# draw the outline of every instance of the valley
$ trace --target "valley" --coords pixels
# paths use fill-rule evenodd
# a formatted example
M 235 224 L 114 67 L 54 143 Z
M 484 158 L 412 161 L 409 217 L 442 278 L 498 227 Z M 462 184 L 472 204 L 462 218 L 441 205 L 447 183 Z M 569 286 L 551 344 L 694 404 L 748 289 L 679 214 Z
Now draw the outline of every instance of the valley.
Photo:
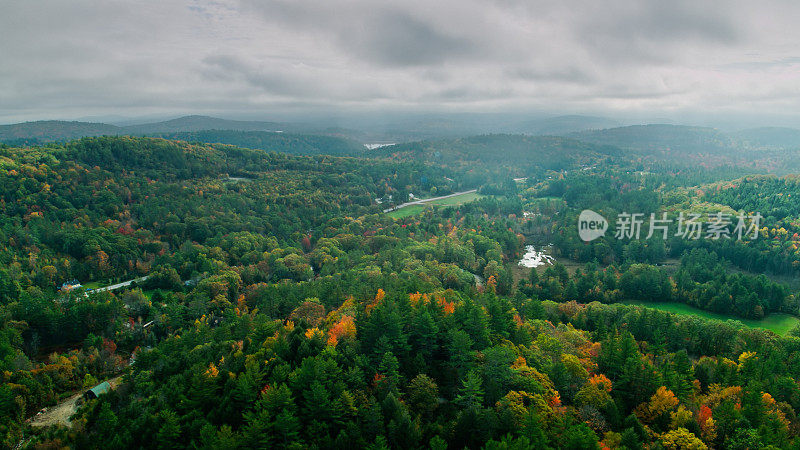
M 61 144 L 1 148 L 0 291 L 4 321 L 0 341 L 7 384 L 0 394 L 12 413 L 5 422 L 6 442 L 46 443 L 58 438 L 85 447 L 96 441 L 136 447 L 167 434 L 187 445 L 204 440 L 221 447 L 229 428 L 234 440 L 253 447 L 289 432 L 289 439 L 326 447 L 343 440 L 357 447 L 375 439 L 423 442 L 443 440 L 464 447 L 501 437 L 499 417 L 513 417 L 517 394 L 528 396 L 540 406 L 523 409 L 547 443 L 562 439 L 610 440 L 641 427 L 662 436 L 669 427 L 638 413 L 663 388 L 691 408 L 713 405 L 713 382 L 755 390 L 744 371 L 733 380 L 701 371 L 755 352 L 761 365 L 781 361 L 764 386 L 790 408 L 794 391 L 780 381 L 793 376 L 795 336 L 800 332 L 796 286 L 797 228 L 793 203 L 766 203 L 753 186 L 790 195 L 797 189 L 793 177 L 760 176 L 761 166 L 698 167 L 655 158 L 643 169 L 640 158 L 611 147 L 550 138 L 498 136 L 374 148 L 368 156 L 333 156 L 339 143 L 311 136 L 273 142 L 307 145 L 297 153 L 198 142 L 192 138 L 87 137 Z M 689 211 L 711 205 L 751 209 L 764 207 L 763 240 L 683 240 L 671 224 L 668 239 L 619 239 L 611 233 L 589 243 L 578 239 L 577 214 L 588 207 L 612 218 L 617 211 Z M 104 379 L 117 379 L 120 387 L 78 407 L 62 398 Z M 601 375 L 611 386 L 595 404 L 583 398 Z M 477 417 L 494 417 L 487 435 L 469 431 Z M 48 407 L 48 415 L 33 428 L 23 420 Z M 91 290 L 58 291 L 58 287 L 75 280 Z M 73 414 L 81 427 L 70 432 L 61 410 Z M 365 411 L 373 411 L 382 431 L 371 431 Z M 564 431 L 554 429 L 558 416 L 573 419 Z M 414 193 L 415 200 L 397 205 L 389 201 Z M 311 427 L 320 431 L 301 438 L 297 431 Z M 788 426 L 772 437 L 792 438 Z M 198 426 L 182 425 L 196 415 Z M 129 423 L 121 432 L 109 424 Z
M 40 0 L 3 2 L 0 26 L 0 450 L 144 449 L 241 450 L 755 450 L 800 449 L 800 31 L 800 2 L 526 1 L 208 0 L 137 2 Z

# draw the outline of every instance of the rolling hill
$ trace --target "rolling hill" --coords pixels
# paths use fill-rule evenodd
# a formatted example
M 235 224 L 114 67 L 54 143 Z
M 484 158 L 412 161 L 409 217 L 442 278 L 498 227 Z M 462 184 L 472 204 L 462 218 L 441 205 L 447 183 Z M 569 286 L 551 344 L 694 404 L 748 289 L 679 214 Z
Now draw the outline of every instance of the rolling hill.
M 452 139 L 415 142 L 384 147 L 371 151 L 372 155 L 388 156 L 397 159 L 408 159 L 447 163 L 472 163 L 477 162 L 494 165 L 521 166 L 532 166 L 549 169 L 558 169 L 567 168 L 590 158 L 621 155 L 621 151 L 617 148 L 609 145 L 595 145 L 564 137 L 497 134 Z
M 70 121 L 62 121 L 50 120 L 46 121 L 27 122 L 8 125 L 0 125 L 0 142 L 10 145 L 32 145 L 56 141 L 65 141 L 83 137 L 122 134 L 122 128 L 110 124 Z
M 601 130 L 584 131 L 570 134 L 568 136 L 585 142 L 601 145 L 611 145 L 637 153 L 648 154 L 717 154 L 734 152 L 743 148 L 742 142 L 713 128 L 658 124 L 621 127 Z
M 759 128 L 748 129 L 733 133 L 731 135 L 749 143 L 754 146 L 759 147 L 793 149 L 800 148 L 800 129 L 780 127 L 763 127 Z
M 575 115 L 560 116 L 528 121 L 522 123 L 515 127 L 515 131 L 521 133 L 537 135 L 565 135 L 586 130 L 598 130 L 619 127 L 623 124 L 615 120 L 603 117 Z
M 249 131 L 282 131 L 288 128 L 296 130 L 297 126 L 283 123 L 260 121 L 244 121 L 230 120 L 198 115 L 191 115 L 165 121 L 122 127 L 123 134 L 140 135 L 145 135 L 158 133 L 189 132 L 205 130 L 226 130 Z
M 165 139 L 209 143 L 218 143 L 234 145 L 240 147 L 304 155 L 323 154 L 342 156 L 364 156 L 366 149 L 363 145 L 353 140 L 341 137 L 321 135 L 313 135 L 259 131 L 212 130 L 189 132 L 159 133 L 154 135 Z
M 300 131 L 304 129 L 303 125 L 256 121 L 239 121 L 222 119 L 206 116 L 192 115 L 165 121 L 127 126 L 118 126 L 102 123 L 97 123 L 73 121 L 41 121 L 29 122 L 0 126 L 0 142 L 10 145 L 36 145 L 51 142 L 61 142 L 83 137 L 90 137 L 106 135 L 127 135 L 142 136 L 160 133 L 193 132 L 203 130 L 273 131 Z

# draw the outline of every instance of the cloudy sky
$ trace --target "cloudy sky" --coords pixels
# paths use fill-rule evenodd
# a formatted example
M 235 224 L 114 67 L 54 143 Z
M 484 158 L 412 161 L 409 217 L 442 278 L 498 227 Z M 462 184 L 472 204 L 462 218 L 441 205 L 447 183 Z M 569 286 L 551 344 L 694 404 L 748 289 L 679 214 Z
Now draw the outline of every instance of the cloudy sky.
M 507 0 L 247 0 L 196 1 L 30 0 L 4 3 L 0 19 L 0 123 L 55 118 L 161 115 L 196 113 L 272 119 L 309 112 L 324 114 L 345 111 L 448 111 L 471 112 L 522 111 L 678 117 L 744 115 L 794 120 L 800 116 L 800 1 L 594 0 L 527 1 Z

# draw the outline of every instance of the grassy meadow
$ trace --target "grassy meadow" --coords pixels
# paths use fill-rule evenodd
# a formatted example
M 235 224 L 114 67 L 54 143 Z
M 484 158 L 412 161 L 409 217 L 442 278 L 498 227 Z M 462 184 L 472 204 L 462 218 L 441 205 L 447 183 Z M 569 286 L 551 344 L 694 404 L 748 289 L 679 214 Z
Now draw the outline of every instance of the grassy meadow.
M 411 205 L 388 213 L 389 216 L 396 219 L 399 219 L 415 215 L 421 213 L 427 205 L 454 206 L 470 202 L 484 197 L 483 195 L 473 192 L 465 194 L 431 201 L 423 204 Z
M 643 306 L 657 309 L 682 315 L 695 315 L 706 319 L 727 320 L 736 320 L 751 328 L 760 328 L 770 330 L 780 335 L 785 335 L 800 322 L 800 318 L 788 314 L 776 313 L 771 314 L 759 320 L 751 319 L 743 319 L 736 316 L 702 310 L 682 303 L 664 302 L 655 302 L 627 301 L 623 303 Z

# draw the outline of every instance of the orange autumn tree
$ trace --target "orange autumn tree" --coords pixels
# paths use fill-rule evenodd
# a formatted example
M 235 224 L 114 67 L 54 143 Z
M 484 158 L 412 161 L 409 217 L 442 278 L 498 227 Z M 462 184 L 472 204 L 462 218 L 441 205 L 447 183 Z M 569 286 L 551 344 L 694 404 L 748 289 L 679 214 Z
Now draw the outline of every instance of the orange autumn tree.
M 367 304 L 365 308 L 365 312 L 369 314 L 370 311 L 379 304 L 384 299 L 385 295 L 385 291 L 381 288 L 379 288 L 376 294 L 375 298 L 371 303 Z
M 607 392 L 611 392 L 612 388 L 612 383 L 606 376 L 602 374 L 598 374 L 591 377 L 588 381 L 588 383 L 594 385 L 603 390 Z
M 496 293 L 497 282 L 495 276 L 491 275 L 488 279 L 486 283 L 486 284 L 489 288 L 491 293 Z
M 435 296 L 437 303 L 443 310 L 446 316 L 452 314 L 455 310 L 455 303 L 447 300 L 444 295 L 440 294 L 436 294 Z
M 219 371 L 214 363 L 213 362 L 209 364 L 209 366 L 204 373 L 207 378 L 215 378 L 219 375 Z
M 428 294 L 422 294 L 418 292 L 414 293 L 409 293 L 409 300 L 412 306 L 415 307 L 427 305 L 429 302 L 429 298 Z
M 327 344 L 335 347 L 342 338 L 354 338 L 356 334 L 356 328 L 353 317 L 346 315 L 329 330 Z

